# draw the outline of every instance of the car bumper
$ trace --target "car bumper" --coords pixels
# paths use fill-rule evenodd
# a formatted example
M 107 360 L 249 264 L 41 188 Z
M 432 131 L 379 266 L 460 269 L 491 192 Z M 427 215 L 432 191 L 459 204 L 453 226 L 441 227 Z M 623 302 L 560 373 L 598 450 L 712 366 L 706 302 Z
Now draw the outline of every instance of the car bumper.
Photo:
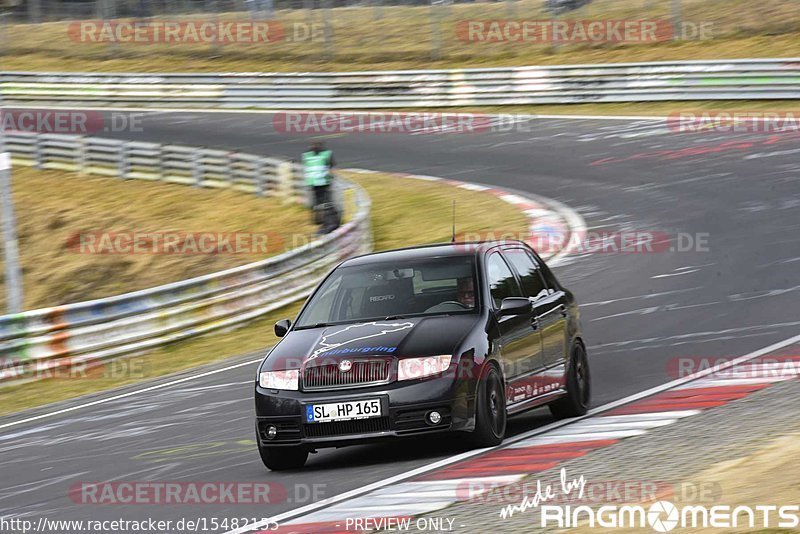
M 313 448 L 333 447 L 399 437 L 454 431 L 468 431 L 474 429 L 474 396 L 468 391 L 466 382 L 460 383 L 450 376 L 431 379 L 389 383 L 377 386 L 323 391 L 288 391 L 268 390 L 256 385 L 256 427 L 259 444 L 263 446 L 292 446 L 301 445 Z M 307 423 L 304 417 L 306 405 L 372 399 L 381 400 L 381 416 L 364 419 L 315 423 Z M 435 410 L 441 414 L 441 421 L 437 424 L 429 423 L 426 415 Z M 266 428 L 275 425 L 277 433 L 274 439 L 267 439 Z

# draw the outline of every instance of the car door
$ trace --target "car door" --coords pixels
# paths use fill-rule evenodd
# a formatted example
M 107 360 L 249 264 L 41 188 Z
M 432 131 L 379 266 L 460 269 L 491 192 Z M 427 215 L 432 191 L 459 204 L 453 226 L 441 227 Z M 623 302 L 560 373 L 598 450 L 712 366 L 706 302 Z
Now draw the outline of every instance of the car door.
M 530 396 L 525 392 L 525 387 L 520 385 L 525 376 L 529 375 L 543 365 L 541 353 L 542 341 L 539 333 L 535 326 L 535 316 L 532 311 L 526 314 L 501 317 L 497 318 L 500 331 L 500 338 L 504 369 L 510 391 L 508 397 L 509 403 L 519 402 Z M 498 251 L 489 254 L 486 260 L 486 277 L 492 302 L 490 304 L 494 312 L 500 309 L 502 300 L 507 297 L 524 296 L 514 273 Z
M 548 287 L 535 259 L 530 252 L 522 248 L 514 248 L 503 251 L 505 256 L 519 274 L 524 293 L 530 298 L 533 304 L 535 316 L 542 339 L 542 353 L 544 366 L 549 368 L 564 363 L 566 354 L 567 302 L 565 293 L 560 289 Z

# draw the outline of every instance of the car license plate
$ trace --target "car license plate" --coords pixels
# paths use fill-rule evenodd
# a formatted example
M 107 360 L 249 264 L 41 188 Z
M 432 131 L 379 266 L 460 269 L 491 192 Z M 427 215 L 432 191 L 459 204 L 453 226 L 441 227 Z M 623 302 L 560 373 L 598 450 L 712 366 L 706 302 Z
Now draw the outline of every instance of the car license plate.
M 380 399 L 369 399 L 367 400 L 309 405 L 306 406 L 306 422 L 311 423 L 334 421 L 338 421 L 379 417 L 382 415 Z

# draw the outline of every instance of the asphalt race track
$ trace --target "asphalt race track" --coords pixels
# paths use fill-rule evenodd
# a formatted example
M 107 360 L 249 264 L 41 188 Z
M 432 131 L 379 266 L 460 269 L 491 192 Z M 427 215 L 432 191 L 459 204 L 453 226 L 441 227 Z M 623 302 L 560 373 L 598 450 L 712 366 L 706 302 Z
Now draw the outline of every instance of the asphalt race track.
M 554 198 L 578 210 L 591 232 L 650 231 L 700 240 L 709 250 L 578 254 L 556 268 L 559 278 L 574 291 L 583 309 L 583 324 L 593 371 L 594 405 L 602 404 L 668 381 L 670 360 L 682 356 L 738 356 L 796 335 L 800 329 L 800 160 L 800 137 L 759 134 L 673 133 L 661 123 L 641 120 L 539 119 L 527 123 L 524 131 L 432 135 L 384 134 L 331 135 L 324 138 L 341 166 L 434 175 L 504 187 Z M 322 451 L 311 456 L 304 471 L 272 474 L 263 468 L 254 445 L 252 389 L 256 366 L 252 363 L 171 386 L 0 430 L 0 508 L 4 515 L 74 519 L 102 519 L 268 517 L 309 503 L 315 491 L 317 498 L 329 497 L 463 451 L 456 442 L 423 440 Z M 275 132 L 270 114 L 208 114 L 194 113 L 146 113 L 142 132 L 117 135 L 126 138 L 226 148 L 264 154 L 298 157 L 312 137 Z M 67 495 L 72 484 L 92 481 L 269 481 L 284 485 L 287 495 L 271 505 L 80 506 Z M 511 421 L 513 434 L 550 422 L 549 412 L 541 410 Z

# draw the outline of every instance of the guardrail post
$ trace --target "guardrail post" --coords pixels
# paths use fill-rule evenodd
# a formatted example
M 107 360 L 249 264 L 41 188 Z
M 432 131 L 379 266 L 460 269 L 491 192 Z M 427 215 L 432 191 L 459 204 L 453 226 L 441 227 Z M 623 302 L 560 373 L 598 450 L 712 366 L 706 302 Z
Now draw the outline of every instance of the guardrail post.
M 82 175 L 86 174 L 87 160 L 87 149 L 88 139 L 84 136 L 80 136 L 78 143 L 78 152 L 76 156 L 76 161 L 77 169 L 78 173 Z
M 192 152 L 192 163 L 193 181 L 195 187 L 202 187 L 203 175 L 202 155 L 201 149 L 197 149 Z
M 156 170 L 156 174 L 159 181 L 163 181 L 165 177 L 164 169 L 163 165 L 164 161 L 164 146 L 160 144 L 157 146 L 156 153 L 157 151 L 155 166 Z
M 234 160 L 235 152 L 227 152 L 225 156 L 224 163 L 224 175 L 227 180 L 229 189 L 233 189 L 235 182 L 235 178 L 233 175 L 234 164 Z
M 128 143 L 122 142 L 119 148 L 119 153 L 118 169 L 119 177 L 125 179 L 129 171 L 128 166 Z
M 34 140 L 34 167 L 38 169 L 43 169 L 42 154 L 41 139 L 39 135 L 35 135 Z
M 673 29 L 673 33 L 672 40 L 681 40 L 683 31 L 682 18 L 682 9 L 681 0 L 671 0 L 671 14 Z
M 431 0 L 430 6 L 432 33 L 432 43 L 431 58 L 437 60 L 441 58 L 442 47 L 441 22 L 442 17 L 440 11 L 440 7 L 444 0 Z
M 331 15 L 332 0 L 324 0 L 323 11 L 323 19 L 324 51 L 324 59 L 331 59 L 335 56 L 334 45 L 334 36 Z
M 6 294 L 6 303 L 9 313 L 15 314 L 23 311 L 23 282 L 15 218 L 11 177 L 11 154 L 6 151 L 4 132 L 0 130 L 0 225 L 2 229 L 4 270 L 4 282 Z
M 263 158 L 258 157 L 256 160 L 254 167 L 254 177 L 256 188 L 256 192 L 257 196 L 261 197 L 265 197 L 265 182 L 264 171 L 265 167 Z
M 294 188 L 294 176 L 292 162 L 284 161 L 279 163 L 276 169 L 277 187 L 277 195 L 283 199 L 284 203 L 290 203 L 295 201 Z

